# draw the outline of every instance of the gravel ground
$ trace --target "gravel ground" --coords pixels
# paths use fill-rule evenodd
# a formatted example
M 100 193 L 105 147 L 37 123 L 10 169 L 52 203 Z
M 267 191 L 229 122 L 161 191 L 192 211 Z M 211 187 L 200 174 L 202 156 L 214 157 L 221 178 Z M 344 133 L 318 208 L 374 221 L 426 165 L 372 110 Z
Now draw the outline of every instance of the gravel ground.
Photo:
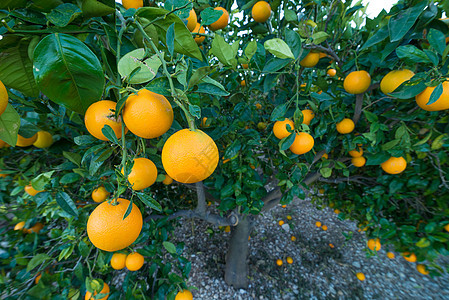
M 184 225 L 175 229 L 175 239 L 182 240 L 186 243 L 186 256 L 192 261 L 192 269 L 188 284 L 198 289 L 192 291 L 195 299 L 449 299 L 449 274 L 436 278 L 422 275 L 416 271 L 415 264 L 407 262 L 397 253 L 394 260 L 387 258 L 385 246 L 376 256 L 370 256 L 365 249 L 366 237 L 363 232 L 359 233 L 355 222 L 339 220 L 336 214 L 330 209 L 319 210 L 309 201 L 297 200 L 285 208 L 279 206 L 258 218 L 250 239 L 249 272 L 250 284 L 247 290 L 237 290 L 224 283 L 224 265 L 228 239 L 230 234 L 200 220 L 182 220 Z M 367 278 L 363 283 L 356 278 L 356 272 L 363 272 Z M 317 220 L 328 227 L 327 232 L 315 226 Z M 294 259 L 292 265 L 285 262 L 288 255 Z M 282 259 L 284 264 L 280 267 L 276 266 L 276 259 Z M 283 227 L 278 225 L 279 220 L 285 220 Z M 291 240 L 292 235 L 296 237 L 296 242 Z M 287 215 L 291 216 L 292 220 L 287 220 Z

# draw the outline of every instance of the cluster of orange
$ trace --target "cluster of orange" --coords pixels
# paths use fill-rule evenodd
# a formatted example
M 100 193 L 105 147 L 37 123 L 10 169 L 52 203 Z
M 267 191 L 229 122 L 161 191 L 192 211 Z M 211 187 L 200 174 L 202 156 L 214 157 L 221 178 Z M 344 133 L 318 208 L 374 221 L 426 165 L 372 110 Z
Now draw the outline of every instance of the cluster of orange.
M 114 253 L 111 259 L 110 263 L 112 268 L 116 270 L 120 270 L 125 268 L 125 267 L 130 271 L 136 271 L 140 269 L 141 269 L 144 264 L 144 257 L 140 254 L 136 252 L 135 252 L 127 255 L 128 254 L 120 253 Z
M 24 229 L 26 221 L 21 221 L 15 225 L 14 230 L 22 230 L 26 233 L 30 233 L 35 232 L 33 233 L 38 233 L 43 229 L 44 225 L 40 222 L 34 223 L 36 224 L 29 228 L 25 228 Z

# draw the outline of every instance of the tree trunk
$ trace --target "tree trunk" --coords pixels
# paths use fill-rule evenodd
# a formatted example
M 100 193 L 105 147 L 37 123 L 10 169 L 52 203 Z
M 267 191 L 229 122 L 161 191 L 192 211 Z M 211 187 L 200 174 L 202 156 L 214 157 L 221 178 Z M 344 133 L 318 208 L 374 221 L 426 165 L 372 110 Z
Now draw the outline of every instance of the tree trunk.
M 239 220 L 238 225 L 232 228 L 228 251 L 226 256 L 225 277 L 225 282 L 235 288 L 239 289 L 241 288 L 246 289 L 248 286 L 248 267 L 247 263 L 248 249 L 248 238 L 252 227 L 250 217 L 246 216 Z

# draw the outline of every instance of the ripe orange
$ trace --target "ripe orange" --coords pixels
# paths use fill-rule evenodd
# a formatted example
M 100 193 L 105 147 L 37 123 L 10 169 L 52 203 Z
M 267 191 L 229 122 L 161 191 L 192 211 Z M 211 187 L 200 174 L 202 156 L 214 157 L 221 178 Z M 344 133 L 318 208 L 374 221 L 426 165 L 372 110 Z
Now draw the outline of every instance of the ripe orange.
M 413 253 L 408 252 L 404 252 L 403 254 L 402 252 L 402 255 L 406 261 L 411 262 L 416 262 L 417 260 L 417 258 L 415 254 Z
M 213 9 L 216 10 L 218 10 L 223 12 L 223 13 L 219 19 L 215 22 L 209 25 L 209 28 L 213 31 L 214 31 L 225 28 L 229 23 L 229 14 L 227 10 L 222 7 L 217 7 Z
M 156 167 L 154 163 L 150 160 L 146 158 L 134 158 L 134 164 L 128 176 L 128 180 L 131 185 L 133 190 L 138 190 L 136 191 L 142 190 L 152 185 L 156 182 L 158 172 Z M 122 168 L 121 173 L 124 174 L 124 170 Z
M 47 148 L 51 146 L 53 142 L 53 139 L 52 134 L 46 131 L 40 131 L 38 132 L 37 133 L 37 138 L 33 145 L 38 148 Z
M 355 127 L 355 126 L 354 122 L 350 119 L 348 118 L 343 119 L 343 120 L 336 124 L 336 128 L 339 133 L 342 134 L 347 134 L 353 131 Z
M 310 52 L 300 61 L 300 65 L 304 67 L 313 67 L 318 63 L 320 58 L 320 54 L 316 52 Z
M 315 223 L 315 226 L 319 228 L 320 227 L 322 226 L 322 223 L 318 221 Z
M 136 95 L 134 94 L 128 96 L 123 112 L 123 119 L 128 129 L 137 136 L 148 139 L 159 137 L 169 130 L 173 122 L 174 116 L 172 107 L 169 101 L 162 95 L 150 91 L 146 89 L 141 89 Z
M 240 84 L 242 85 L 240 86 L 246 86 L 246 81 L 244 80 L 242 80 Z
M 124 268 L 125 267 L 125 263 L 127 256 L 126 254 L 122 253 L 114 253 L 111 258 L 111 259 L 110 263 L 112 268 L 116 270 L 120 270 Z
M 282 220 L 281 220 L 278 222 L 279 226 L 282 226 L 285 222 Z
M 353 158 L 357 157 L 361 157 L 363 154 L 363 150 L 360 146 L 358 151 L 355 149 L 348 152 L 350 156 L 355 157 Z
M 249 65 L 246 63 L 242 63 L 244 64 L 241 64 L 243 68 L 244 69 L 248 69 Z
M 271 14 L 271 7 L 269 3 L 265 1 L 257 1 L 252 8 L 252 16 L 255 21 L 261 23 L 266 22 L 269 18 Z
M 289 149 L 294 153 L 298 155 L 304 154 L 308 152 L 313 148 L 314 144 L 314 138 L 309 134 L 305 132 L 299 132 L 301 133 L 297 134 L 293 143 L 290 147 Z
M 444 226 L 444 228 L 448 233 L 449 231 L 449 224 L 448 224 Z
M 33 232 L 38 233 L 39 233 L 41 229 L 42 230 L 44 226 L 41 222 L 37 222 L 37 223 L 26 231 L 29 233 Z
M 1 116 L 6 109 L 8 102 L 8 95 L 7 90 L 3 83 L 0 80 L 0 114 Z
M 428 275 L 429 273 L 429 272 L 426 267 L 425 265 L 421 264 L 417 264 L 416 268 L 418 272 L 424 275 Z
M 162 164 L 167 174 L 175 180 L 184 183 L 193 183 L 201 181 L 210 176 L 218 165 L 219 157 L 218 149 L 213 139 L 201 130 L 191 131 L 188 129 L 184 129 L 175 133 L 167 139 L 162 150 Z
M 39 191 L 33 188 L 31 184 L 30 184 L 26 186 L 25 187 L 24 189 L 26 193 L 32 196 L 34 196 L 39 193 L 44 191 Z
M 203 26 L 200 26 L 200 22 L 199 24 L 198 22 L 192 32 L 192 33 L 196 33 L 205 34 L 205 30 Z M 198 35 L 194 35 L 194 39 L 195 41 L 198 45 L 202 43 L 205 39 L 205 36 Z
M 197 15 L 194 9 L 192 8 L 187 19 L 187 23 L 186 25 L 190 32 L 192 32 L 195 28 L 197 25 Z
M 351 160 L 352 165 L 354 165 L 356 167 L 363 167 L 366 163 L 366 158 L 362 156 L 358 157 L 353 157 Z
M 345 91 L 351 94 L 360 94 L 366 91 L 369 87 L 371 82 L 371 78 L 368 72 L 367 72 L 363 70 L 361 71 L 354 71 L 348 74 L 344 80 L 344 83 L 343 83 Z
M 128 9 L 133 8 L 137 9 L 141 7 L 143 7 L 143 0 L 122 0 L 122 4 L 125 9 Z
M 40 274 L 39 272 L 35 279 L 35 284 L 38 284 L 42 276 L 41 272 Z
M 278 266 L 282 266 L 283 265 L 283 261 L 281 259 L 277 259 L 276 262 L 276 263 Z
M 144 261 L 144 257 L 140 254 L 136 252 L 129 254 L 126 258 L 126 266 L 129 271 L 136 271 L 143 267 Z
M 27 147 L 32 145 L 37 139 L 37 132 L 36 134 L 29 138 L 25 138 L 19 134 L 17 139 L 16 146 L 21 147 Z
M 94 300 L 92 299 L 99 300 L 107 300 L 109 296 L 110 289 L 108 285 L 105 282 L 102 289 L 100 292 L 101 293 L 94 292 L 92 296 L 92 293 L 88 291 L 87 290 L 85 296 L 85 300 Z M 107 294 L 106 296 L 99 299 L 93 298 L 98 294 Z
M 296 241 L 296 237 L 295 236 L 291 236 L 291 241 L 294 241 L 292 242 Z
M 131 213 L 123 220 L 126 211 L 130 203 L 129 200 L 118 198 L 116 206 L 108 203 L 109 202 L 104 202 L 98 205 L 90 215 L 87 224 L 87 233 L 90 240 L 94 246 L 102 250 L 111 252 L 120 250 L 125 248 L 132 244 L 138 237 L 142 228 L 143 222 L 142 215 L 138 207 L 133 202 Z
M 388 94 L 392 92 L 398 88 L 402 83 L 408 80 L 414 76 L 415 74 L 411 70 L 405 69 L 403 70 L 394 70 L 385 75 L 381 81 L 380 86 L 381 91 L 385 94 Z
M 381 244 L 379 239 L 377 238 L 375 239 L 369 239 L 367 243 L 368 248 L 372 251 L 379 251 L 381 248 Z
M 286 208 L 288 206 L 286 205 L 282 205 L 282 208 Z
M 286 260 L 288 264 L 292 264 L 293 263 L 293 259 L 291 257 L 287 257 Z
M 18 223 L 17 223 L 14 228 L 14 230 L 22 230 L 24 228 L 25 224 L 25 223 L 26 222 L 22 221 Z
M 404 157 L 390 157 L 389 159 L 381 164 L 381 167 L 386 173 L 391 174 L 398 174 L 402 172 L 406 169 L 407 163 Z
M 231 230 L 230 226 L 225 226 L 224 232 L 225 232 L 229 233 Z
M 416 96 L 415 97 L 416 102 L 421 109 L 428 111 L 439 111 L 449 109 L 449 81 L 446 81 L 442 83 L 443 89 L 443 91 L 440 97 L 433 103 L 429 105 L 427 105 L 428 102 L 433 91 L 436 87 L 428 87 L 422 92 Z
M 335 246 L 331 243 L 329 243 L 329 247 L 331 248 L 335 248 Z
M 327 72 L 328 76 L 333 77 L 336 75 L 336 69 L 330 68 L 332 69 L 328 69 Z
M 169 185 L 173 182 L 173 179 L 167 174 L 166 174 L 164 180 L 162 182 L 164 183 L 162 184 Z
M 321 158 L 324 159 L 328 159 L 329 157 L 327 153 L 324 153 Z
M 278 139 L 282 139 L 290 135 L 290 133 L 287 129 L 287 125 L 291 126 L 290 127 L 290 130 L 294 130 L 294 123 L 292 120 L 285 118 L 284 121 L 276 121 L 273 127 L 273 132 L 274 134 Z
M 365 279 L 365 275 L 363 273 L 359 272 L 355 274 L 357 275 L 356 276 L 360 281 L 364 281 Z
M 335 209 L 334 212 L 336 214 L 340 214 L 341 211 L 339 209 Z
M 322 228 L 322 230 L 327 231 L 327 229 L 328 229 L 326 225 L 324 225 L 320 228 Z
M 101 186 L 97 188 L 92 192 L 91 196 L 93 200 L 93 201 L 98 203 L 102 202 L 108 198 L 110 194 L 105 188 L 104 186 Z
M 394 259 L 395 258 L 395 254 L 391 252 L 387 252 L 387 257 L 390 259 Z
M 178 292 L 175 298 L 175 300 L 192 300 L 193 298 L 193 297 L 192 293 L 188 290 L 182 290 Z
M 310 125 L 311 120 L 315 117 L 315 115 L 313 111 L 309 109 L 306 109 L 301 111 L 303 115 L 303 124 Z
M 0 148 L 9 147 L 11 146 L 2 140 L 0 140 Z
M 115 116 L 116 103 L 112 101 L 108 100 L 101 100 L 90 105 L 85 114 L 85 125 L 90 134 L 99 139 L 105 141 L 109 140 L 102 134 L 102 129 L 105 125 L 109 125 L 112 129 L 117 137 L 117 138 L 121 138 L 122 134 L 122 129 L 121 118 L 116 119 Z M 128 131 L 125 127 L 125 133 Z

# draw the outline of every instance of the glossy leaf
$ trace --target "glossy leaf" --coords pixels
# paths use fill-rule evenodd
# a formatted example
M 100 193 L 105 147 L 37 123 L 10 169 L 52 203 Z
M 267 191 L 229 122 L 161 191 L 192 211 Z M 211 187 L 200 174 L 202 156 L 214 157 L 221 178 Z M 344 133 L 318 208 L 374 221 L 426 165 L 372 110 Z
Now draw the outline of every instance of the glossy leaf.
M 421 3 L 415 6 L 402 11 L 397 15 L 390 18 L 388 26 L 389 28 L 390 41 L 393 42 L 401 40 L 405 35 L 412 27 L 427 4 L 426 0 L 421 2 Z
M 67 193 L 63 192 L 59 191 L 61 192 L 57 192 L 56 197 L 56 201 L 58 204 L 64 211 L 73 216 L 78 216 L 78 211 L 75 204 L 71 198 Z
M 73 4 L 69 3 L 64 3 L 55 8 L 49 13 L 46 16 L 48 20 L 49 21 L 55 25 L 60 27 L 64 27 L 71 23 L 75 18 L 82 14 L 82 13 L 81 9 L 77 6 Z
M 18 133 L 20 126 L 20 117 L 16 110 L 9 103 L 6 108 L 6 109 L 0 117 L 0 140 L 5 142 L 11 146 L 15 146 L 17 141 Z
M 264 43 L 264 48 L 272 54 L 277 57 L 283 59 L 287 58 L 291 58 L 294 59 L 295 57 L 286 42 L 278 38 L 274 38 L 274 39 L 269 40 Z
M 156 75 L 160 66 L 161 66 L 161 62 L 156 54 L 150 57 L 145 59 L 145 50 L 141 48 L 130 52 L 124 55 L 120 60 L 118 64 L 118 70 L 123 79 L 132 84 L 138 84 L 147 82 L 153 79 Z
M 223 15 L 223 11 L 219 10 L 215 10 L 211 7 L 209 7 L 201 11 L 201 21 L 203 25 L 209 25 L 215 22 Z

